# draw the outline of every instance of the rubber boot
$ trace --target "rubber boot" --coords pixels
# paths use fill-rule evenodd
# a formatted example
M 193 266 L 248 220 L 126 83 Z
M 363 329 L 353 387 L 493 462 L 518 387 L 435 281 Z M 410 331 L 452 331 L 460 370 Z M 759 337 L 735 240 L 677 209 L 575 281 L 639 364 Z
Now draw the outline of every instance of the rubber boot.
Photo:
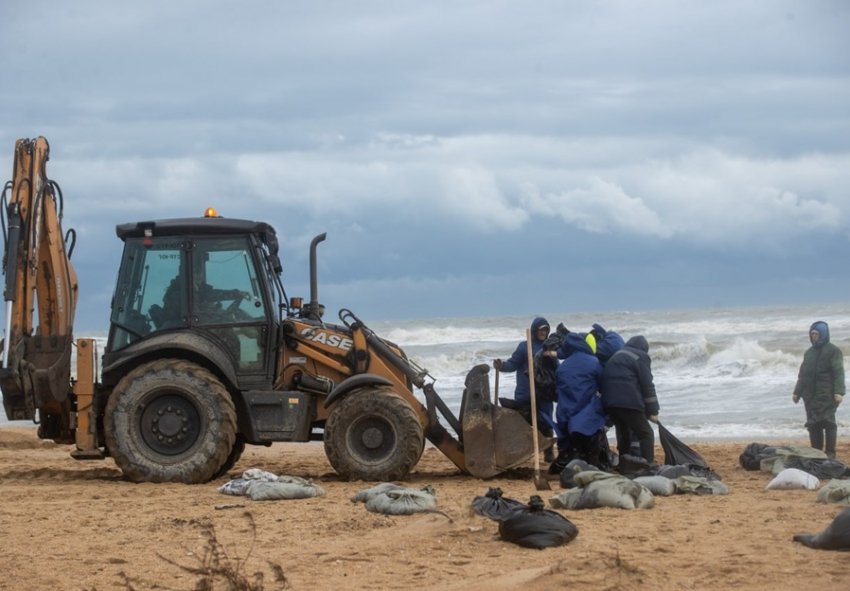
M 832 424 L 825 427 L 825 451 L 828 459 L 836 459 L 837 430 L 837 425 Z
M 808 427 L 809 434 L 811 447 L 818 450 L 823 450 L 824 446 L 824 441 L 823 430 L 822 426 L 819 424 L 814 426 Z

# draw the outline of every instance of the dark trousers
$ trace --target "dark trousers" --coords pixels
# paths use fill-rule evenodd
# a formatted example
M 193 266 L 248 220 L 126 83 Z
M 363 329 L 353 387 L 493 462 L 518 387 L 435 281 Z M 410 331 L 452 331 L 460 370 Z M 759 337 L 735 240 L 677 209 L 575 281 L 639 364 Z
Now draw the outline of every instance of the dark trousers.
M 830 458 L 834 458 L 836 453 L 837 433 L 837 425 L 826 421 L 822 421 L 808 427 L 811 445 L 811 447 L 820 450 L 825 451 Z
M 654 463 L 654 433 L 644 412 L 640 410 L 615 407 L 610 407 L 605 409 L 613 422 L 615 428 L 618 452 L 622 456 L 630 453 L 632 434 L 638 439 L 641 456 L 650 463 Z

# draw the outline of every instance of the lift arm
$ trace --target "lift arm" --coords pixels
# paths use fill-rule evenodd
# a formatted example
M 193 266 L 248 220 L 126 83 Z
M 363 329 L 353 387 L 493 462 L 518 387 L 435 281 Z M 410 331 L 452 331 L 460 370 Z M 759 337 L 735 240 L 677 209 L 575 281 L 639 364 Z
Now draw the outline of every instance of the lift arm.
M 73 230 L 63 237 L 61 225 L 63 210 L 62 194 L 58 185 L 46 176 L 46 163 L 49 158 L 49 144 L 44 137 L 32 140 L 20 139 L 16 142 L 12 178 L 5 186 L 0 207 L 3 218 L 5 292 L 5 319 L 0 372 L 0 385 L 7 417 L 11 420 L 34 420 L 38 409 L 43 427 L 46 420 L 50 422 L 51 437 L 65 439 L 71 437 L 71 387 L 70 362 L 73 340 L 73 324 L 78 294 L 77 278 L 69 259 L 76 239 Z M 70 237 L 70 251 L 66 244 Z

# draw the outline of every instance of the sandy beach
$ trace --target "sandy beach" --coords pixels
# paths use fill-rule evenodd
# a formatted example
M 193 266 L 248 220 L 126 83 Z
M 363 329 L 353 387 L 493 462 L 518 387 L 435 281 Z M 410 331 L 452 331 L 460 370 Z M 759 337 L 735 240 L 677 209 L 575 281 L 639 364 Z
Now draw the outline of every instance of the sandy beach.
M 20 590 L 195 589 L 200 576 L 189 571 L 200 566 L 210 546 L 205 532 L 213 531 L 230 564 L 252 579 L 255 573 L 264 573 L 263 589 L 339 589 L 565 589 L 845 589 L 850 581 L 850 553 L 813 550 L 791 541 L 795 533 L 820 533 L 842 507 L 817 503 L 815 491 L 766 491 L 771 474 L 743 471 L 737 461 L 747 442 L 691 443 L 731 489 L 729 496 L 658 496 L 654 509 L 629 511 L 616 509 L 560 511 L 579 528 L 578 537 L 566 546 L 542 550 L 525 549 L 499 540 L 497 523 L 470 513 L 470 501 L 496 485 L 508 496 L 526 502 L 535 491 L 532 465 L 485 482 L 461 475 L 437 449 L 428 448 L 406 484 L 417 487 L 430 483 L 437 492 L 438 508 L 451 518 L 438 514 L 393 517 L 370 513 L 348 499 L 374 483 L 340 481 L 326 461 L 321 444 L 277 444 L 269 448 L 250 447 L 227 477 L 204 485 L 136 484 L 126 481 L 112 461 L 80 462 L 69 457 L 70 447 L 37 440 L 34 428 L 0 427 L 0 573 L 0 589 Z M 302 500 L 257 502 L 216 492 L 218 486 L 249 468 L 312 478 L 326 490 L 326 497 Z M 838 459 L 850 459 L 850 440 L 839 440 Z M 552 493 L 540 492 L 545 500 L 559 491 L 558 481 L 551 481 Z M 286 583 L 274 581 L 282 573 Z

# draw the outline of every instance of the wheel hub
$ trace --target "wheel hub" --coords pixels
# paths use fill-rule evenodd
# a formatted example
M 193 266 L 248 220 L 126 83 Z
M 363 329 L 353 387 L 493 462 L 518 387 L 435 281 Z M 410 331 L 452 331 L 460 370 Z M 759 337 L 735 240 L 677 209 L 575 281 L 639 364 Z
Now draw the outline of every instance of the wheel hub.
M 365 429 L 362 435 L 362 441 L 365 447 L 372 450 L 377 449 L 383 444 L 384 440 L 383 432 L 375 427 Z
M 145 443 L 155 452 L 164 455 L 178 455 L 190 449 L 195 442 L 199 433 L 200 417 L 196 408 L 186 399 L 176 395 L 170 394 L 157 397 L 146 406 L 142 413 L 139 427 L 141 436 Z

